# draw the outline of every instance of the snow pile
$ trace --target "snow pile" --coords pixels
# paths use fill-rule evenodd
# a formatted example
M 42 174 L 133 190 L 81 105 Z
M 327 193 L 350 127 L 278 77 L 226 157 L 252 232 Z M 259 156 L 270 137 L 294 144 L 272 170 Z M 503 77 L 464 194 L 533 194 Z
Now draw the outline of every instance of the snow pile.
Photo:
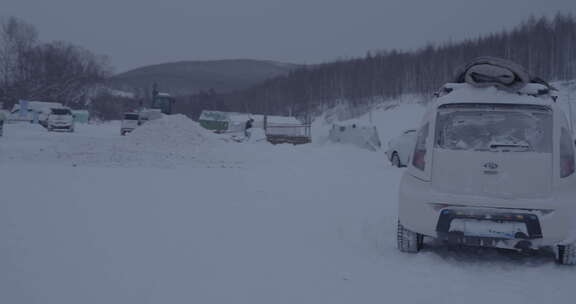
M 165 116 L 159 119 L 150 121 L 137 128 L 129 134 L 129 142 L 136 145 L 149 145 L 157 147 L 184 148 L 203 143 L 209 141 L 210 134 L 197 123 L 193 121 L 184 115 L 180 114 Z
M 237 166 L 235 162 L 230 163 L 222 160 L 225 156 L 212 153 L 214 149 L 226 144 L 219 136 L 204 130 L 196 123 L 181 115 L 169 116 L 143 124 L 127 136 L 120 136 L 120 122 L 97 124 L 77 124 L 75 133 L 48 132 L 42 127 L 36 124 L 22 123 L 16 123 L 6 124 L 0 146 L 0 162 L 24 162 L 30 164 L 65 164 L 75 166 L 108 167 L 171 168 L 177 167 L 185 163 L 201 167 L 223 167 Z

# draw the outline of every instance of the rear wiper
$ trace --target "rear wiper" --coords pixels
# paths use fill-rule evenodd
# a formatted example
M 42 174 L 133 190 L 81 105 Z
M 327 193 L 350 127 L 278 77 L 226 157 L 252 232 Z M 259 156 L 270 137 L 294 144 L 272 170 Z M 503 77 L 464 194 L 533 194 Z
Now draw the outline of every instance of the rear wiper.
M 491 144 L 490 147 L 490 149 L 515 149 L 530 150 L 530 146 L 528 145 L 510 144 Z

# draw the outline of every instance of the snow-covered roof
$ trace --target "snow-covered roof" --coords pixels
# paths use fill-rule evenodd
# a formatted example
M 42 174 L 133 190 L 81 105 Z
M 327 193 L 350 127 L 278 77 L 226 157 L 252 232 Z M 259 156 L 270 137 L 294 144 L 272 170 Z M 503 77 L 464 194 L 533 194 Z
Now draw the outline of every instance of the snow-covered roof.
M 545 94 L 538 96 L 540 91 L 548 88 L 539 84 L 529 84 L 517 92 L 513 92 L 500 89 L 493 87 L 479 88 L 466 83 L 451 83 L 444 86 L 443 89 L 447 88 L 449 92 L 438 98 L 434 104 L 435 107 L 446 104 L 463 103 L 490 103 L 513 104 L 524 104 L 543 105 L 550 106 L 555 103 L 550 94 Z
M 107 89 L 109 94 L 114 96 L 128 98 L 134 98 L 135 96 L 135 94 L 131 92 L 121 91 L 123 90 L 109 89 L 111 88 Z
M 218 111 L 211 111 L 203 110 L 200 116 L 200 120 L 217 121 L 226 121 L 234 123 L 243 123 L 251 118 L 255 120 L 262 119 L 260 115 L 254 115 L 247 113 L 228 112 Z
M 229 117 L 231 122 L 236 123 L 242 123 L 246 121 L 251 118 L 258 122 L 263 122 L 265 115 L 259 114 L 237 113 L 230 113 Z M 302 124 L 299 120 L 294 117 L 286 116 L 281 116 L 267 115 L 267 123 L 272 124 L 296 125 L 300 125 Z
M 219 111 L 211 111 L 203 110 L 201 113 L 199 120 L 214 121 L 229 121 L 228 117 L 228 113 Z
M 289 124 L 300 125 L 302 124 L 299 120 L 294 117 L 284 116 L 269 116 L 267 117 L 268 123 L 283 124 Z
M 75 113 L 82 114 L 89 114 L 89 111 L 87 110 L 71 110 L 71 112 L 77 114 Z
M 43 110 L 47 110 L 53 108 L 60 108 L 64 106 L 60 103 L 54 102 L 33 101 L 32 101 L 28 101 L 28 111 L 32 110 L 37 111 L 39 112 Z M 16 103 L 13 107 L 11 111 L 13 113 L 19 111 L 20 107 L 20 103 Z
M 259 122 L 263 122 L 265 116 L 261 114 L 256 114 L 233 112 L 211 111 L 202 111 L 200 116 L 200 120 L 221 121 L 227 121 L 236 124 L 244 123 L 250 119 L 254 119 L 254 121 Z M 302 124 L 299 120 L 294 117 L 284 116 L 275 116 L 271 115 L 267 117 L 268 123 L 277 124 L 281 124 L 300 125 Z
M 229 120 L 233 123 L 243 123 L 250 119 L 251 118 L 255 120 L 262 120 L 262 119 L 261 115 L 254 115 L 247 113 L 227 112 Z

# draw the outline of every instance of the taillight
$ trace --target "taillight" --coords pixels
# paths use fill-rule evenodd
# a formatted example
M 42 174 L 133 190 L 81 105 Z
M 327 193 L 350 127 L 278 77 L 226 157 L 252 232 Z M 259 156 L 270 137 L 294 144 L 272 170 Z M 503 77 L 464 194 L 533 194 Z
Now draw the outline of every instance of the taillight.
M 424 171 L 425 169 L 426 163 L 425 159 L 427 151 L 426 143 L 428 135 L 429 123 L 426 123 L 419 131 L 416 142 L 412 159 L 412 165 L 418 169 Z
M 566 177 L 571 175 L 575 170 L 575 163 L 573 158 L 566 158 L 561 160 L 561 177 Z
M 413 159 L 413 163 L 412 161 L 413 166 L 421 170 L 424 170 L 426 165 L 425 157 L 426 155 L 426 150 L 417 150 L 414 152 Z

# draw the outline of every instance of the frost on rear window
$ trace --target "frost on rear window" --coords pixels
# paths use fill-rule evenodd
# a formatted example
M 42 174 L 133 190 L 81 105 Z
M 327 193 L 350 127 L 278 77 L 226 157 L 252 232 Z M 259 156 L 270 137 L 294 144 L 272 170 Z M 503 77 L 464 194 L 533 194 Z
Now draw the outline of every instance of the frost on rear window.
M 139 115 L 137 114 L 125 114 L 124 117 L 125 120 L 137 120 L 139 119 Z
M 469 104 L 455 104 L 439 107 L 436 125 L 435 142 L 436 147 L 451 150 L 489 151 L 500 152 L 528 152 L 551 153 L 552 147 L 552 113 L 550 109 L 544 106 L 522 105 Z

